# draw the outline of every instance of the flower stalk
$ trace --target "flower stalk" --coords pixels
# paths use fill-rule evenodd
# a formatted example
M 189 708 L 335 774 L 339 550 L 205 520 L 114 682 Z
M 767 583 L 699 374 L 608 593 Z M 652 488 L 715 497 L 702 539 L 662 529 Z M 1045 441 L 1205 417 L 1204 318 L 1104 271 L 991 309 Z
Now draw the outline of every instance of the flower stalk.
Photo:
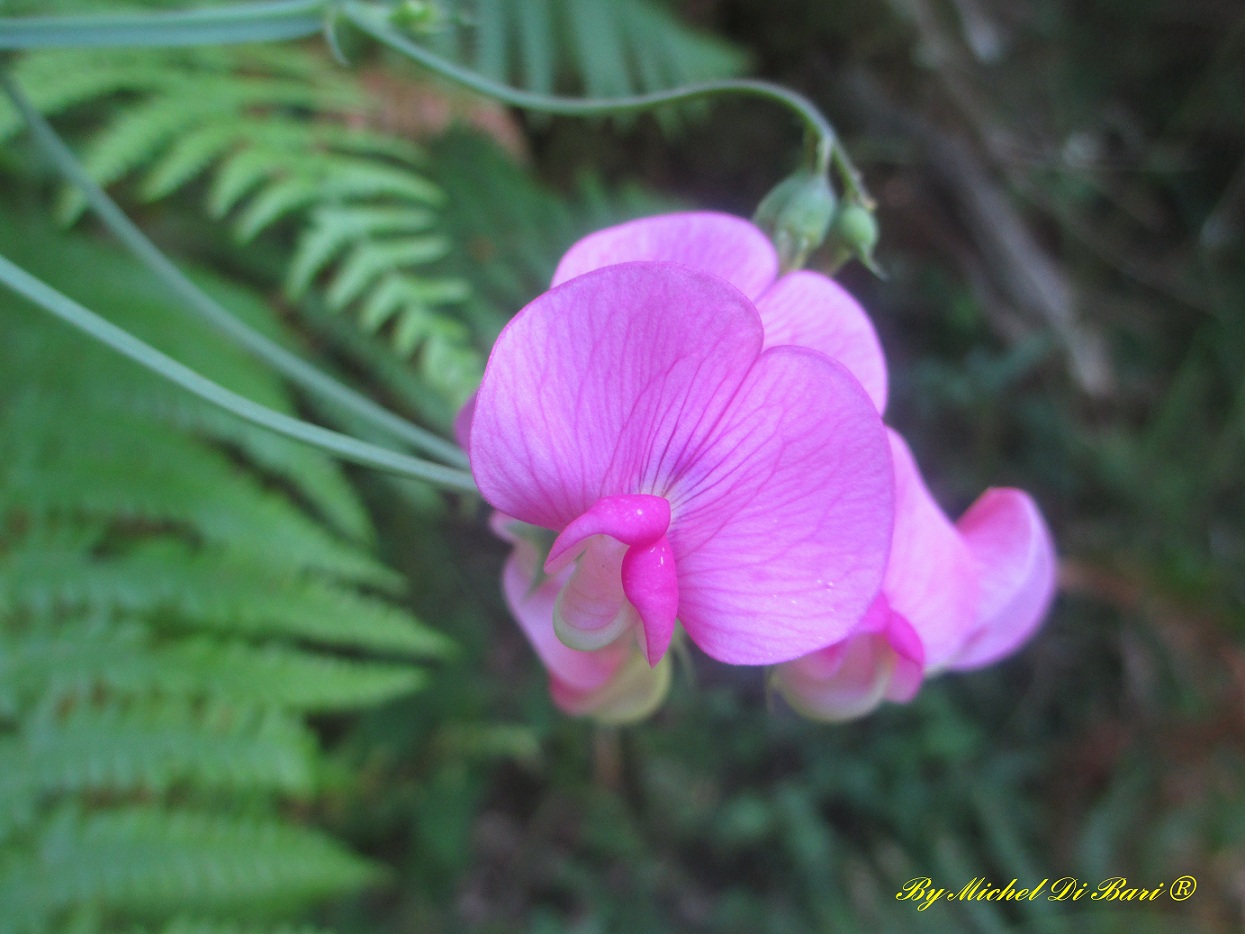
M 283 436 L 311 445 L 350 462 L 430 483 L 457 492 L 476 493 L 476 487 L 470 473 L 401 454 L 291 417 L 250 400 L 202 376 L 92 312 L 0 256 L 0 283 L 38 307 L 97 341 L 204 400 L 248 422 Z
M 351 412 L 392 438 L 459 468 L 467 465 L 465 454 L 455 445 L 393 413 L 339 381 L 244 323 L 203 291 L 155 246 L 91 177 L 9 74 L 0 69 L 0 85 L 27 124 L 34 141 L 64 177 L 81 192 L 87 203 L 114 236 L 181 300 L 183 306 L 299 387 L 341 410 Z

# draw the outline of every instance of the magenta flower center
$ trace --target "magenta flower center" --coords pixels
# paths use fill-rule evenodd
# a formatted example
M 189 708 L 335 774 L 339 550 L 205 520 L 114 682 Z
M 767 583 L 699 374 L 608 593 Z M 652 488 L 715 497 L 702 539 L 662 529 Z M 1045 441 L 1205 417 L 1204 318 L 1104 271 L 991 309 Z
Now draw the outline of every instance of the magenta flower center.
M 562 601 L 559 623 L 573 642 L 597 643 L 622 632 L 637 619 L 643 630 L 645 655 L 654 666 L 667 651 L 678 610 L 678 586 L 674 556 L 667 535 L 671 518 L 670 504 L 665 498 L 646 494 L 604 496 L 566 527 L 555 541 L 545 566 L 546 574 L 556 574 L 577 558 L 581 561 L 566 597 Z M 620 605 L 608 579 L 617 573 L 625 603 Z

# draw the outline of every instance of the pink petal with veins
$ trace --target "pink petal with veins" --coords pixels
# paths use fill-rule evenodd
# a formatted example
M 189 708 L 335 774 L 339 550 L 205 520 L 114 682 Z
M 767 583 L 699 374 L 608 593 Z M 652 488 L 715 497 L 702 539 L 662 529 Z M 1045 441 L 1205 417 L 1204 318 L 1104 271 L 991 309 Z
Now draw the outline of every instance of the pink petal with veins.
M 762 353 L 712 440 L 669 490 L 673 516 L 670 535 L 680 576 L 680 619 L 691 638 L 710 656 L 730 664 L 776 664 L 843 638 L 855 626 L 876 595 L 888 552 L 892 524 L 893 483 L 881 419 L 858 382 L 843 367 L 812 350 L 786 345 Z
M 879 412 L 885 412 L 888 381 L 885 357 L 873 325 L 866 313 L 850 294 L 830 278 L 815 272 L 797 271 L 785 275 L 763 292 L 757 303 L 765 331 L 765 347 L 794 344 L 820 351 L 842 364 L 860 381 Z
M 895 469 L 896 497 L 895 533 L 883 589 L 893 611 L 904 617 L 921 637 L 927 668 L 939 668 L 959 648 L 973 625 L 979 598 L 978 565 L 960 534 L 933 499 L 905 442 L 895 431 L 888 432 Z
M 749 221 L 730 215 L 712 212 L 689 212 L 649 217 L 625 223 L 590 234 L 573 245 L 563 257 L 554 275 L 552 285 L 556 286 L 577 276 L 606 266 L 635 261 L 660 261 L 676 263 L 705 271 L 729 282 L 754 301 L 777 276 L 778 262 L 776 251 L 767 236 Z
M 1013 652 L 1031 636 L 1046 615 L 1056 589 L 1056 558 L 1051 535 L 1034 501 L 1025 492 L 1015 489 L 997 488 L 986 491 L 960 519 L 957 527 L 979 567 L 982 595 L 973 631 L 950 662 L 951 667 L 963 669 L 982 666 Z

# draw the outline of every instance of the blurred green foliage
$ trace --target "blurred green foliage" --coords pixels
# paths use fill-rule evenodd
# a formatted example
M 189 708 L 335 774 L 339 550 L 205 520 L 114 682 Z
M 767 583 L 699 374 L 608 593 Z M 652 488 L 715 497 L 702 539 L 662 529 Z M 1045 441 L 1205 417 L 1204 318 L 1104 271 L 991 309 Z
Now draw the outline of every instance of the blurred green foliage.
M 475 513 L 409 485 L 355 472 L 349 486 L 325 463 L 169 401 L 91 420 L 82 437 L 103 439 L 139 418 L 173 420 L 162 476 L 194 487 L 170 499 L 161 520 L 192 524 L 198 548 L 218 547 L 193 498 L 243 482 L 221 464 L 240 461 L 322 535 L 366 538 L 409 585 L 409 610 L 454 640 L 458 653 L 415 673 L 425 689 L 408 697 L 410 667 L 316 649 L 322 674 L 295 671 L 258 699 L 253 676 L 224 685 L 287 713 L 223 723 L 182 705 L 208 644 L 172 629 L 156 643 L 111 621 L 98 631 L 124 674 L 149 652 L 180 673 L 167 703 L 135 713 L 114 748 L 140 729 L 169 736 L 197 717 L 196 752 L 134 740 L 152 765 L 140 782 L 54 783 L 43 831 L 45 867 L 74 850 L 85 865 L 114 851 L 88 840 L 148 840 L 141 824 L 157 806 L 211 802 L 233 835 L 262 812 L 357 867 L 385 866 L 380 885 L 276 916 L 350 932 L 506 932 L 1233 931 L 1245 923 L 1245 482 L 1245 76 L 1245 16 L 1236 4 L 891 0 L 886 4 L 706 0 L 680 5 L 690 31 L 656 3 L 584 4 L 573 22 L 572 3 L 451 4 L 428 40 L 495 75 L 540 86 L 611 91 L 680 77 L 618 24 L 637 22 L 716 74 L 750 59 L 759 73 L 807 91 L 837 120 L 879 203 L 881 280 L 852 267 L 842 277 L 874 314 L 892 365 L 892 422 L 907 435 L 940 501 L 953 515 L 988 485 L 1022 485 L 1044 506 L 1061 549 L 1063 594 L 1042 633 L 1020 655 L 990 670 L 931 682 L 914 702 L 841 727 L 805 723 L 765 695 L 761 674 L 698 661 L 679 675 L 671 703 L 650 724 L 615 732 L 564 719 L 551 709 L 540 668 L 502 606 L 497 582 L 504 551 Z M 363 58 L 353 84 L 311 45 L 296 54 L 306 86 L 358 95 L 368 131 L 419 151 L 417 174 L 440 194 L 427 209 L 427 231 L 446 245 L 421 273 L 467 287 L 438 313 L 460 350 L 481 357 L 505 319 L 542 288 L 560 252 L 585 230 L 680 201 L 745 213 L 791 168 L 795 141 L 785 119 L 751 103 L 726 105 L 671 137 L 647 118 L 621 128 L 479 111 L 389 59 Z M 457 364 L 421 350 L 416 363 L 334 311 L 333 274 L 303 276 L 293 298 L 282 290 L 318 205 L 257 230 L 247 246 L 201 210 L 206 184 L 152 187 L 153 147 L 115 191 L 179 258 L 212 266 L 235 305 L 271 327 L 274 308 L 301 344 L 395 407 L 446 426 L 455 394 L 441 378 Z M 141 274 L 96 245 L 89 227 L 69 240 L 42 227 L 52 186 L 32 149 L 14 140 L 3 149 L 5 246 L 66 289 L 73 269 L 95 278 L 95 307 L 137 328 L 117 290 L 148 294 Z M 939 903 L 921 912 L 894 895 L 913 876 L 956 890 L 980 876 L 1001 883 L 1123 875 L 1143 886 L 1195 875 L 1199 890 L 1185 903 Z M 122 385 L 126 364 L 65 364 L 26 347 L 57 332 L 8 315 L 2 412 L 18 420 L 32 391 L 63 427 L 94 404 L 89 387 Z M 6 667 L 9 643 L 0 662 L 5 784 L 17 746 L 33 728 L 14 718 L 31 683 L 67 684 L 65 668 Z M 147 88 L 121 88 L 57 123 L 90 152 L 147 100 Z M 339 130 L 348 109 L 267 98 L 245 111 L 250 124 Z M 53 538 L 63 574 L 82 591 L 136 555 Z M 105 899 L 47 882 L 53 905 L 81 905 L 80 930 L 126 930 Z M 59 711 L 58 731 L 89 733 L 114 714 L 108 694 L 95 709 Z M 60 455 L 21 495 L 53 503 L 54 478 L 91 465 Z M 154 886 L 135 902 L 156 930 L 207 932 L 188 920 L 168 923 Z M 235 573 L 228 585 L 245 606 L 212 626 L 242 627 L 259 600 Z M 8 520 L 0 536 L 0 575 L 32 533 Z M 183 543 L 140 554 L 192 572 Z M 309 664 L 297 645 L 249 664 Z M 169 532 L 123 526 L 127 551 Z M 17 879 L 33 844 L 21 842 L 0 880 Z M 189 825 L 177 832 L 203 860 L 214 854 Z M 432 101 L 455 116 L 437 124 L 413 118 Z M 183 327 L 149 298 L 152 326 Z M 0 578 L 10 604 L 31 577 Z M 318 704 L 299 690 L 310 682 L 337 694 Z M 168 346 L 207 370 L 190 341 Z M 248 755 L 286 749 L 282 767 Z M 4 443 L 21 452 L 23 436 L 6 423 Z M 371 149 L 387 164 L 409 150 Z M 161 628 L 191 612 L 174 604 Z M 61 373 L 80 373 L 66 397 Z

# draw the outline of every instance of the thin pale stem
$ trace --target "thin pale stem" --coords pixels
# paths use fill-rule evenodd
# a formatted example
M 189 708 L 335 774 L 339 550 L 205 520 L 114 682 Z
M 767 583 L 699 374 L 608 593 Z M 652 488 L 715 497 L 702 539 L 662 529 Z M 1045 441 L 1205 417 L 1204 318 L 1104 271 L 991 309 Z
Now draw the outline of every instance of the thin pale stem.
M 405 37 L 390 24 L 388 11 L 384 7 L 362 0 L 345 0 L 332 10 L 378 41 L 411 58 L 427 69 L 477 93 L 523 109 L 568 116 L 602 116 L 635 112 L 710 96 L 740 94 L 766 99 L 786 106 L 798 116 L 813 142 L 813 167 L 819 172 L 827 172 L 833 161 L 839 168 L 845 189 L 861 197 L 867 198 L 860 186 L 859 176 L 838 144 L 835 130 L 816 106 L 804 96 L 779 85 L 760 80 L 740 79 L 688 84 L 674 89 L 639 95 L 605 98 L 575 98 L 545 95 L 518 89 L 496 82 L 446 59 Z
M 250 423 L 328 452 L 344 460 L 406 477 L 418 479 L 454 491 L 473 493 L 478 492 L 469 473 L 402 454 L 291 417 L 254 402 L 202 376 L 97 315 L 0 256 L 0 282 L 32 303 L 99 342 L 206 401 Z
M 77 188 L 108 229 L 182 301 L 184 307 L 210 323 L 213 327 L 301 388 L 342 409 L 351 412 L 392 437 L 455 466 L 466 467 L 467 460 L 459 447 L 400 417 L 361 394 L 330 377 L 321 370 L 244 323 L 199 288 L 154 245 L 89 175 L 58 135 L 32 104 L 12 77 L 0 69 L 0 84 L 21 114 L 36 141 L 66 179 Z
M 439 56 L 402 35 L 391 24 L 392 8 L 366 0 L 278 0 L 274 2 L 245 4 L 200 11 L 95 16 L 0 18 L 0 50 L 57 47 L 151 47 L 279 40 L 308 36 L 325 29 L 333 46 L 332 31 L 336 18 L 344 18 L 372 37 L 420 63 L 428 69 L 475 92 L 521 108 L 555 114 L 578 116 L 622 114 L 719 94 L 742 94 L 767 99 L 790 108 L 802 120 L 811 141 L 812 169 L 824 174 L 834 167 L 846 192 L 865 205 L 873 204 L 830 124 L 813 103 L 801 95 L 771 82 L 743 79 L 691 84 L 667 91 L 603 99 L 556 97 L 520 90 L 495 82 Z
M 155 13 L 131 13 L 94 15 L 0 18 L 0 50 L 80 47 L 165 47 L 287 40 L 313 35 L 322 30 L 327 6 L 326 0 L 276 0 L 264 3 L 250 3 L 212 9 Z

